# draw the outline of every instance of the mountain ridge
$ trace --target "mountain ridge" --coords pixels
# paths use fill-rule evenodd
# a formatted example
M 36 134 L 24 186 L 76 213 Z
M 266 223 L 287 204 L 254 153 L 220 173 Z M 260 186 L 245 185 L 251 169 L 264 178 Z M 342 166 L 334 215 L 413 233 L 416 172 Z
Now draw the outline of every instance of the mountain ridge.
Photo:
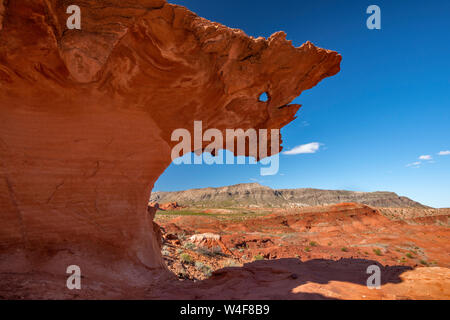
M 304 207 L 336 204 L 344 202 L 354 202 L 376 207 L 401 208 L 429 208 L 429 207 L 406 197 L 400 196 L 393 192 L 384 191 L 368 192 L 363 192 L 340 190 L 326 190 L 309 188 L 289 189 L 275 189 L 256 183 L 245 183 L 228 186 L 215 188 L 211 187 L 207 188 L 202 188 L 171 192 L 153 192 L 149 201 L 163 203 L 176 202 L 185 207 L 203 207 L 214 208 L 237 207 Z

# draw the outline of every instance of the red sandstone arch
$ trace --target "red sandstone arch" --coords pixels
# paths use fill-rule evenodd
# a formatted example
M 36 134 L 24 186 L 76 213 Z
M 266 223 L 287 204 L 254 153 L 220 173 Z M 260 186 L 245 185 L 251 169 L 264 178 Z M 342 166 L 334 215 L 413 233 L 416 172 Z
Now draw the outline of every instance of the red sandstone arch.
M 76 1 L 82 12 L 82 31 L 65 29 L 67 1 L 0 1 L 0 256 L 0 271 L 26 272 L 32 270 L 60 272 L 70 264 L 79 264 L 85 275 L 141 282 L 165 275 L 164 267 L 152 226 L 152 218 L 147 212 L 148 196 L 154 183 L 170 163 L 171 133 L 176 128 L 192 128 L 194 120 L 202 120 L 205 128 L 242 128 L 269 129 L 282 127 L 294 119 L 299 106 L 279 107 L 287 105 L 303 91 L 312 88 L 320 81 L 339 72 L 341 56 L 335 52 L 317 48 L 309 42 L 295 49 L 282 32 L 275 34 L 268 39 L 249 37 L 242 32 L 202 19 L 183 7 L 167 4 L 164 0 Z M 270 99 L 267 103 L 258 101 L 261 92 L 268 92 Z

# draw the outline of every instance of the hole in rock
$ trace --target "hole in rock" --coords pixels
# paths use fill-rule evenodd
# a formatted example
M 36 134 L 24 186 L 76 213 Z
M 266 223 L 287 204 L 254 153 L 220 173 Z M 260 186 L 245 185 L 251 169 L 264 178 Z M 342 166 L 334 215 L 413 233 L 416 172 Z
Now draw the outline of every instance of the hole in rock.
M 267 92 L 264 92 L 260 95 L 259 100 L 261 102 L 265 102 L 269 101 L 269 96 Z

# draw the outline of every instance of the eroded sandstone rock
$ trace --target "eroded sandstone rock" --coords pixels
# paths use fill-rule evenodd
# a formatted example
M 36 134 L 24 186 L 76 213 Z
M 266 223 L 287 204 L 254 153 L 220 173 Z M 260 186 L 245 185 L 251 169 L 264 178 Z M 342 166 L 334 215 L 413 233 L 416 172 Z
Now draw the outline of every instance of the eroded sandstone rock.
M 165 270 L 152 222 L 153 216 L 147 212 L 148 197 L 154 183 L 171 162 L 170 151 L 174 144 L 170 138 L 173 130 L 179 128 L 191 129 L 195 120 L 203 121 L 204 128 L 216 128 L 223 131 L 227 128 L 280 128 L 292 121 L 300 105 L 287 105 L 303 91 L 312 88 L 320 81 L 339 72 L 341 56 L 335 52 L 318 48 L 309 42 L 296 49 L 281 31 L 266 39 L 248 37 L 244 32 L 202 19 L 183 7 L 167 4 L 164 0 L 76 1 L 82 12 L 82 30 L 66 30 L 66 11 L 69 1 L 37 0 L 33 1 L 0 1 L 0 175 L 0 271 L 28 272 L 34 270 L 42 270 L 58 274 L 65 272 L 67 265 L 78 264 L 87 278 L 112 278 L 141 284 L 163 275 Z M 262 92 L 267 92 L 270 100 L 261 103 L 258 98 Z
M 190 241 L 196 245 L 201 248 L 204 248 L 208 250 L 211 250 L 211 252 L 219 252 L 228 255 L 233 256 L 233 254 L 226 246 L 222 241 L 221 236 L 218 234 L 206 233 L 202 234 L 196 234 L 190 237 Z

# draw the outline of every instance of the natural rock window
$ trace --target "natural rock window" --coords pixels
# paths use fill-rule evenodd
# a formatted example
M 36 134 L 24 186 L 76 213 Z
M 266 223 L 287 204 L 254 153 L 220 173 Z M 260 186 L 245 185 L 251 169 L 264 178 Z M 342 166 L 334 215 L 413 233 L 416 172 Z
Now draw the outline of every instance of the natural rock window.
M 268 94 L 267 92 L 263 92 L 259 97 L 259 101 L 262 102 L 266 102 L 270 100 L 268 99 L 270 99 Z

